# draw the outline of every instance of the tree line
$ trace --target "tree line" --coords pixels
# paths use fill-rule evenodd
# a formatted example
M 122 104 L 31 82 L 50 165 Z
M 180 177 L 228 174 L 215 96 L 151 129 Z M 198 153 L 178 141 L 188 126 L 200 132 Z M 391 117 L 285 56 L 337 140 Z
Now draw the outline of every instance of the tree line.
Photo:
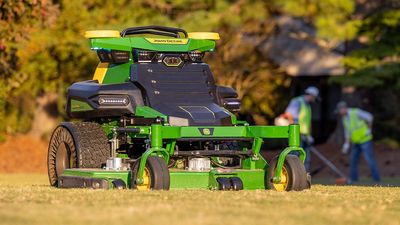
M 134 0 L 123 0 L 113 1 L 91 0 L 74 1 L 62 0 L 0 0 L 0 134 L 27 132 L 31 126 L 36 97 L 50 93 L 58 94 L 57 108 L 60 116 L 64 118 L 65 90 L 73 82 L 91 78 L 98 60 L 96 55 L 90 49 L 87 41 L 83 36 L 85 30 L 98 29 L 116 29 L 121 30 L 127 27 L 145 25 L 160 25 L 181 27 L 189 31 L 218 31 L 222 38 L 217 45 L 217 51 L 206 56 L 206 61 L 211 65 L 218 83 L 233 86 L 238 90 L 243 104 L 242 113 L 249 113 L 262 123 L 273 117 L 284 109 L 288 97 L 286 92 L 291 80 L 280 68 L 257 51 L 257 44 L 271 35 L 275 29 L 270 19 L 277 15 L 288 15 L 300 18 L 312 24 L 317 29 L 317 37 L 328 51 L 344 43 L 357 40 L 363 47 L 357 50 L 347 53 L 343 63 L 346 67 L 346 75 L 331 80 L 331 82 L 373 90 L 384 90 L 385 96 L 389 96 L 393 102 L 381 105 L 391 114 L 386 116 L 388 123 L 400 124 L 400 117 L 395 112 L 399 110 L 400 70 L 399 58 L 400 44 L 399 26 L 400 14 L 397 1 L 365 1 L 361 4 L 354 0 L 266 0 L 262 1 L 248 0 Z M 252 36 L 251 40 L 244 41 L 243 36 Z

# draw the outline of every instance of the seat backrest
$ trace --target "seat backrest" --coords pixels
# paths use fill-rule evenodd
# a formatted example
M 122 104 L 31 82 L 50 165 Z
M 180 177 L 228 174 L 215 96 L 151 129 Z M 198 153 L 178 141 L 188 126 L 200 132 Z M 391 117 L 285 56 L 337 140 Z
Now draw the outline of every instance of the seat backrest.
M 169 67 L 159 63 L 142 63 L 138 64 L 133 64 L 131 68 L 131 80 L 140 88 L 145 99 L 145 104 L 162 113 L 170 117 L 184 118 L 188 120 L 188 125 L 231 125 L 231 117 L 229 112 L 218 105 L 216 98 L 216 88 L 214 80 L 208 65 L 204 63 L 191 63 L 185 64 L 181 67 Z

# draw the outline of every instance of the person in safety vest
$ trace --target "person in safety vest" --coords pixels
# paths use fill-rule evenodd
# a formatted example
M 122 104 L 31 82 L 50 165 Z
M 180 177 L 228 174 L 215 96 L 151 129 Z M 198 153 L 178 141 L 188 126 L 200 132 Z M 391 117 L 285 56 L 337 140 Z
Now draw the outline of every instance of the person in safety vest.
M 373 180 L 376 182 L 380 182 L 380 177 L 378 167 L 373 153 L 372 132 L 373 116 L 368 112 L 362 110 L 358 108 L 349 108 L 345 102 L 342 101 L 337 104 L 337 111 L 341 117 L 344 128 L 345 141 L 342 147 L 342 153 L 347 154 L 350 148 L 351 143 L 350 166 L 350 183 L 358 181 L 358 166 L 361 152 L 363 154 L 366 161 L 371 171 Z
M 316 101 L 319 97 L 319 92 L 318 88 L 311 86 L 305 90 L 304 95 L 298 96 L 291 100 L 283 115 L 288 121 L 290 125 L 294 123 L 300 125 L 301 143 L 301 147 L 305 150 L 306 154 L 306 158 L 304 164 L 307 172 L 310 172 L 310 165 L 311 161 L 310 152 L 310 148 L 314 141 L 311 131 L 312 113 L 310 104 Z

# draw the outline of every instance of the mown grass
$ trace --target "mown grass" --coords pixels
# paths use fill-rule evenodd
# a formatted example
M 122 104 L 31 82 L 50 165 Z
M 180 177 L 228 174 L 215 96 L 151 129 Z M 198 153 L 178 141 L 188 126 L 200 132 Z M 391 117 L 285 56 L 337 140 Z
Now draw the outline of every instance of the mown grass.
M 263 190 L 255 191 L 228 192 L 195 190 L 175 191 L 156 191 L 142 192 L 127 190 L 98 190 L 58 189 L 49 187 L 47 183 L 47 177 L 43 175 L 0 175 L 0 224 L 53 224 L 98 224 L 225 224 L 249 224 L 346 224 L 400 224 L 400 187 L 362 187 L 314 185 L 310 191 L 281 193 Z

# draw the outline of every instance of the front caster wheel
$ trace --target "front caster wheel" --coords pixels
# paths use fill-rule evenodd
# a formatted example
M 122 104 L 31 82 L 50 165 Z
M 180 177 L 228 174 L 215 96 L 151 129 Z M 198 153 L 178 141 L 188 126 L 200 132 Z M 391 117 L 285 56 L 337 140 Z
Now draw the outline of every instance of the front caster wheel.
M 170 177 L 168 167 L 163 158 L 155 156 L 149 156 L 144 170 L 143 177 L 143 184 L 136 184 L 136 181 L 140 162 L 140 158 L 134 163 L 131 176 L 131 188 L 139 190 L 169 190 L 170 184 Z
M 309 179 L 303 164 L 297 156 L 293 155 L 287 155 L 281 172 L 281 181 L 278 183 L 273 183 L 272 180 L 275 173 L 276 167 L 278 160 L 278 156 L 274 157 L 271 161 L 267 174 L 266 183 L 266 187 L 277 191 L 299 191 L 310 188 Z

